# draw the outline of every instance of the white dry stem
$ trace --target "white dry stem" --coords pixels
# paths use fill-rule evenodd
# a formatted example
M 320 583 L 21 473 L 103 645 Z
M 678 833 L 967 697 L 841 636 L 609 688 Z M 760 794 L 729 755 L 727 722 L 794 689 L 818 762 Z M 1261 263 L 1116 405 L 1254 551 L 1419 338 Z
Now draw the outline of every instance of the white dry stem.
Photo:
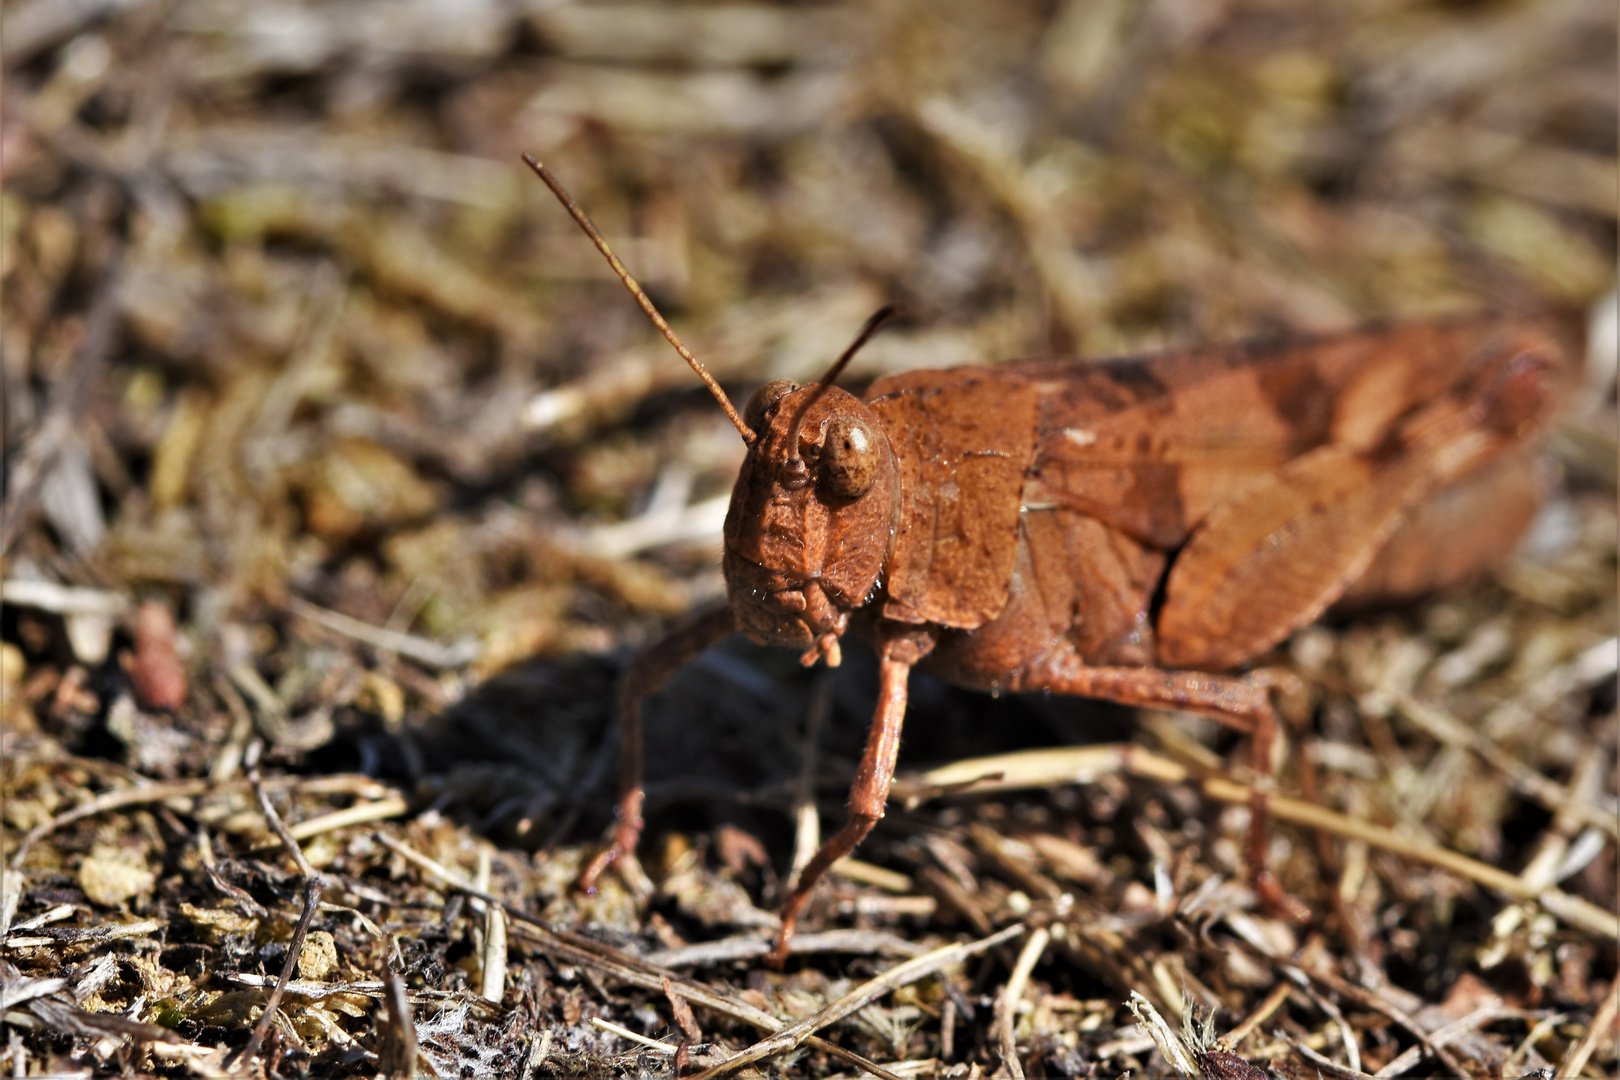
M 1184 1042 L 1147 998 L 1133 990 L 1126 1004 L 1168 1064 L 1179 1074 L 1192 1080 L 1200 1080 L 1202 1073 Z
M 1037 927 L 1032 931 L 1021 952 L 1009 977 L 998 1005 L 998 1024 L 1003 1062 L 1010 1075 L 1021 1080 L 1024 1074 L 1017 1053 L 1016 1034 L 1017 1016 L 1031 973 L 1045 951 L 1051 936 L 1048 927 Z

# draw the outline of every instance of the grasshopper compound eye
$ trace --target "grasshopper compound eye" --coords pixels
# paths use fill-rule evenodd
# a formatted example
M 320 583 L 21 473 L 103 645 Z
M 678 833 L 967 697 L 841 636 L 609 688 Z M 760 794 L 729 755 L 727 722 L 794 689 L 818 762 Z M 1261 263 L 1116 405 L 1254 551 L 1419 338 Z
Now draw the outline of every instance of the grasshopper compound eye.
M 879 466 L 879 448 L 865 423 L 853 417 L 838 417 L 828 423 L 821 453 L 819 486 L 826 495 L 841 500 L 854 500 L 865 494 L 875 482 Z
M 749 427 L 756 431 L 763 431 L 765 427 L 765 413 L 780 399 L 798 388 L 798 384 L 788 379 L 777 379 L 768 382 L 755 391 L 745 406 L 744 418 Z

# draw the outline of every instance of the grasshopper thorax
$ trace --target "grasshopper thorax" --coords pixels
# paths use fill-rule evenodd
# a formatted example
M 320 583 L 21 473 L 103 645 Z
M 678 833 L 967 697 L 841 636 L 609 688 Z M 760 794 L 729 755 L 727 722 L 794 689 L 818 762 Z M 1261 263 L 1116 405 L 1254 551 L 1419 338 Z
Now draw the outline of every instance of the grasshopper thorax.
M 838 637 L 846 630 L 850 614 L 871 599 L 889 555 L 897 505 L 894 455 L 878 415 L 853 395 L 835 387 L 797 387 L 779 380 L 762 387 L 744 412 L 759 436 L 750 447 L 732 496 L 725 526 L 725 570 L 729 598 L 740 628 L 757 642 L 809 647 L 806 662 L 823 656 L 835 663 Z

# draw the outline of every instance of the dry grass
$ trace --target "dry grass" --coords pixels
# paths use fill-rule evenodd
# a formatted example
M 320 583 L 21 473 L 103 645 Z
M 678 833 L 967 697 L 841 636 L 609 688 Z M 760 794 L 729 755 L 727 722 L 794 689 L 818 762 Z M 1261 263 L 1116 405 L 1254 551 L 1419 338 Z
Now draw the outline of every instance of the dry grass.
M 339 0 L 320 5 L 20 0 L 4 9 L 0 321 L 5 447 L 0 1061 L 14 1075 L 697 1075 L 760 1043 L 739 1075 L 1110 1075 L 1190 1070 L 1210 1076 L 1613 1074 L 1616 1052 L 1615 10 L 1594 0 L 1195 4 L 1184 0 L 706 6 Z M 717 533 L 741 444 L 516 154 L 526 149 L 552 165 L 735 398 L 769 377 L 813 378 L 876 306 L 899 300 L 909 314 L 862 353 L 851 377 L 1023 355 L 1136 350 L 1452 310 L 1547 308 L 1593 334 L 1590 383 L 1549 445 L 1561 480 L 1525 552 L 1489 582 L 1415 606 L 1310 628 L 1271 659 L 1305 680 L 1290 717 L 1271 865 L 1313 916 L 1298 926 L 1265 915 L 1243 883 L 1241 749 L 1197 718 L 967 693 L 918 678 L 890 817 L 815 900 L 785 974 L 761 963 L 800 826 L 839 815 L 876 686 L 864 653 L 829 675 L 739 641 L 710 652 L 651 703 L 646 880 L 610 875 L 594 898 L 571 886 L 609 819 L 612 685 L 629 651 L 720 590 Z

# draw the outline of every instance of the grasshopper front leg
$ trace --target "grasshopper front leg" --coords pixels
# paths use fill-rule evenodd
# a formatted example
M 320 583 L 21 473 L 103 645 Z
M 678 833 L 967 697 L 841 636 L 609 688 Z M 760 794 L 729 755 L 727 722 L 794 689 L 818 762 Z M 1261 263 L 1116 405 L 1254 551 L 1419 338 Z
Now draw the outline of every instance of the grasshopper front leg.
M 619 753 L 619 799 L 616 809 L 617 823 L 611 844 L 594 858 L 580 875 L 579 886 L 588 893 L 593 892 L 600 874 L 619 857 L 634 854 L 643 826 L 643 741 L 641 713 L 642 700 L 661 688 L 674 672 L 735 631 L 736 619 L 728 603 L 704 610 L 637 654 L 631 661 L 621 681 L 619 691 L 620 748 Z
M 788 955 L 788 945 L 799 915 L 818 882 L 835 862 L 849 854 L 882 818 L 896 764 L 907 700 L 910 670 L 932 647 L 932 637 L 911 627 L 896 635 L 885 635 L 880 651 L 880 683 L 878 701 L 866 745 L 850 794 L 848 819 L 842 830 L 824 842 L 804 868 L 780 911 L 781 926 L 769 962 L 779 968 Z

